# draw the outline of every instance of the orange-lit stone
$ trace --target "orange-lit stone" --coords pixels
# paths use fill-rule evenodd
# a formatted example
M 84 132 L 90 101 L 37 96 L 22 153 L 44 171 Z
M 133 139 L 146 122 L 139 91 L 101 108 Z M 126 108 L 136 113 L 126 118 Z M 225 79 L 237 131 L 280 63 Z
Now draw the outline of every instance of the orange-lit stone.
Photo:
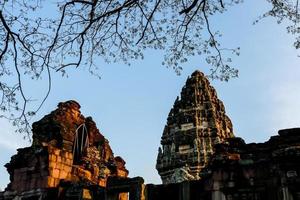
M 56 169 L 52 169 L 54 170 L 50 171 L 50 175 L 55 178 L 59 178 L 60 170 Z
M 66 179 L 68 175 L 68 173 L 66 171 L 62 170 L 60 172 L 59 178 L 62 179 Z
M 55 179 L 52 177 L 48 177 L 48 180 L 47 187 L 55 187 Z

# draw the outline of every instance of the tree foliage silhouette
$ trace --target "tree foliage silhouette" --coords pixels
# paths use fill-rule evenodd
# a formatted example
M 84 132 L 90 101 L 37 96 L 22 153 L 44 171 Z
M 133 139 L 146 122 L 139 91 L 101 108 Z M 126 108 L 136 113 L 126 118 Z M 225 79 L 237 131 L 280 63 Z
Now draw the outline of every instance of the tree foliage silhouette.
M 98 76 L 98 67 L 95 63 L 95 57 L 102 57 L 107 63 L 121 61 L 129 65 L 132 59 L 144 59 L 144 50 L 149 49 L 163 50 L 165 54 L 162 64 L 173 69 L 179 74 L 182 68 L 182 63 L 187 62 L 189 57 L 197 55 L 204 56 L 207 62 L 211 67 L 211 78 L 227 81 L 230 77 L 237 77 L 239 71 L 231 65 L 232 55 L 239 55 L 239 48 L 222 47 L 218 39 L 222 34 L 212 28 L 210 22 L 210 16 L 223 13 L 229 7 L 241 2 L 243 0 L 64 0 L 57 2 L 51 2 L 57 5 L 59 16 L 46 16 L 42 11 L 48 2 L 41 0 L 5 0 L 0 2 L 0 87 L 1 97 L 0 107 L 2 115 L 12 121 L 18 128 L 18 132 L 30 132 L 29 120 L 41 108 L 51 89 L 51 74 L 57 72 L 66 73 L 69 68 L 74 67 L 86 66 L 91 74 Z M 280 0 L 266 0 L 273 5 L 271 10 L 260 17 L 276 17 L 279 23 L 285 19 L 290 20 L 292 25 L 287 27 L 288 32 L 296 35 L 295 47 L 300 48 L 298 1 Z M 48 91 L 36 109 L 28 109 L 28 105 L 32 100 L 26 96 L 22 81 L 25 76 L 35 80 L 48 77 Z

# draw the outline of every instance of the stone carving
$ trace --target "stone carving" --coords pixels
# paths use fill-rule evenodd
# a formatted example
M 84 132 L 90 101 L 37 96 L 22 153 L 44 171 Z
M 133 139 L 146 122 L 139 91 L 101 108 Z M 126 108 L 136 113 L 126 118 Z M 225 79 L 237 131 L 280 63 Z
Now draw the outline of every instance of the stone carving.
M 167 124 L 164 129 L 161 141 L 162 148 L 159 149 L 156 167 L 164 184 L 180 182 L 184 180 L 190 180 L 199 179 L 199 173 L 208 163 L 214 152 L 214 145 L 224 141 L 227 138 L 234 137 L 232 129 L 231 121 L 225 113 L 225 109 L 223 104 L 218 98 L 215 90 L 209 83 L 204 74 L 196 70 L 187 81 L 181 92 L 181 96 L 176 99 L 173 107 L 168 115 Z
M 173 173 L 170 179 L 170 182 L 173 183 L 179 183 L 184 181 L 197 180 L 200 178 L 196 175 L 196 176 L 191 175 L 189 167 L 186 165 L 180 168 L 176 168 Z

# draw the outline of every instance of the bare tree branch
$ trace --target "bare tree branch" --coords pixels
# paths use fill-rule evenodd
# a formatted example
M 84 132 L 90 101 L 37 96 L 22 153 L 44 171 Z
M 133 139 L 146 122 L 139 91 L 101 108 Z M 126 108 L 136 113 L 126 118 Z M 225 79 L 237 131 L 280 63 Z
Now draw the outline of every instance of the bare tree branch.
M 108 62 L 123 62 L 130 65 L 131 60 L 144 58 L 144 49 L 158 49 L 164 52 L 163 64 L 174 69 L 176 73 L 180 73 L 182 64 L 188 61 L 191 56 L 203 56 L 211 67 L 213 78 L 224 80 L 237 76 L 237 70 L 229 65 L 231 55 L 238 50 L 222 47 L 218 40 L 219 34 L 211 29 L 210 16 L 220 14 L 231 5 L 239 3 L 240 0 L 107 0 L 63 0 L 57 3 L 59 10 L 53 10 L 54 15 L 47 18 L 38 13 L 44 11 L 42 5 L 48 5 L 48 1 L 33 0 L 29 1 L 16 0 L 0 2 L 0 89 L 1 99 L 0 105 L 1 115 L 12 120 L 14 124 L 20 127 L 19 131 L 30 132 L 28 125 L 31 117 L 40 110 L 50 93 L 52 85 L 52 73 L 61 72 L 63 76 L 72 66 L 76 68 L 86 66 L 91 74 L 99 76 L 97 71 L 99 67 L 95 61 L 96 57 Z M 47 77 L 47 92 L 40 100 L 37 106 L 32 106 L 32 99 L 25 97 L 30 96 L 26 90 L 26 85 L 23 81 L 27 79 L 39 80 L 43 77 Z M 16 81 L 12 84 L 6 80 L 16 74 Z M 13 8 L 14 12 L 10 12 Z

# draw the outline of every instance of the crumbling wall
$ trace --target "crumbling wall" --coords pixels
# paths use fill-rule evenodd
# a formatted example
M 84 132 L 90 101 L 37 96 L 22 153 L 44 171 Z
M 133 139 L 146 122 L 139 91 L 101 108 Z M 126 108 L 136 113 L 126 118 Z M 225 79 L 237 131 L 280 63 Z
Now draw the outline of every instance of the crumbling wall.
M 128 171 L 125 166 L 125 161 L 119 156 L 115 157 L 107 139 L 100 133 L 95 123 L 91 117 L 84 117 L 80 111 L 80 105 L 74 101 L 69 101 L 58 104 L 58 108 L 38 121 L 33 124 L 33 141 L 32 146 L 26 148 L 18 149 L 18 153 L 12 157 L 10 162 L 5 165 L 10 175 L 10 182 L 5 191 L 10 191 L 19 194 L 30 191 L 35 190 L 54 188 L 58 188 L 62 182 L 85 183 L 89 185 L 97 185 L 102 187 L 106 187 L 107 178 L 112 176 L 121 177 L 128 177 Z

